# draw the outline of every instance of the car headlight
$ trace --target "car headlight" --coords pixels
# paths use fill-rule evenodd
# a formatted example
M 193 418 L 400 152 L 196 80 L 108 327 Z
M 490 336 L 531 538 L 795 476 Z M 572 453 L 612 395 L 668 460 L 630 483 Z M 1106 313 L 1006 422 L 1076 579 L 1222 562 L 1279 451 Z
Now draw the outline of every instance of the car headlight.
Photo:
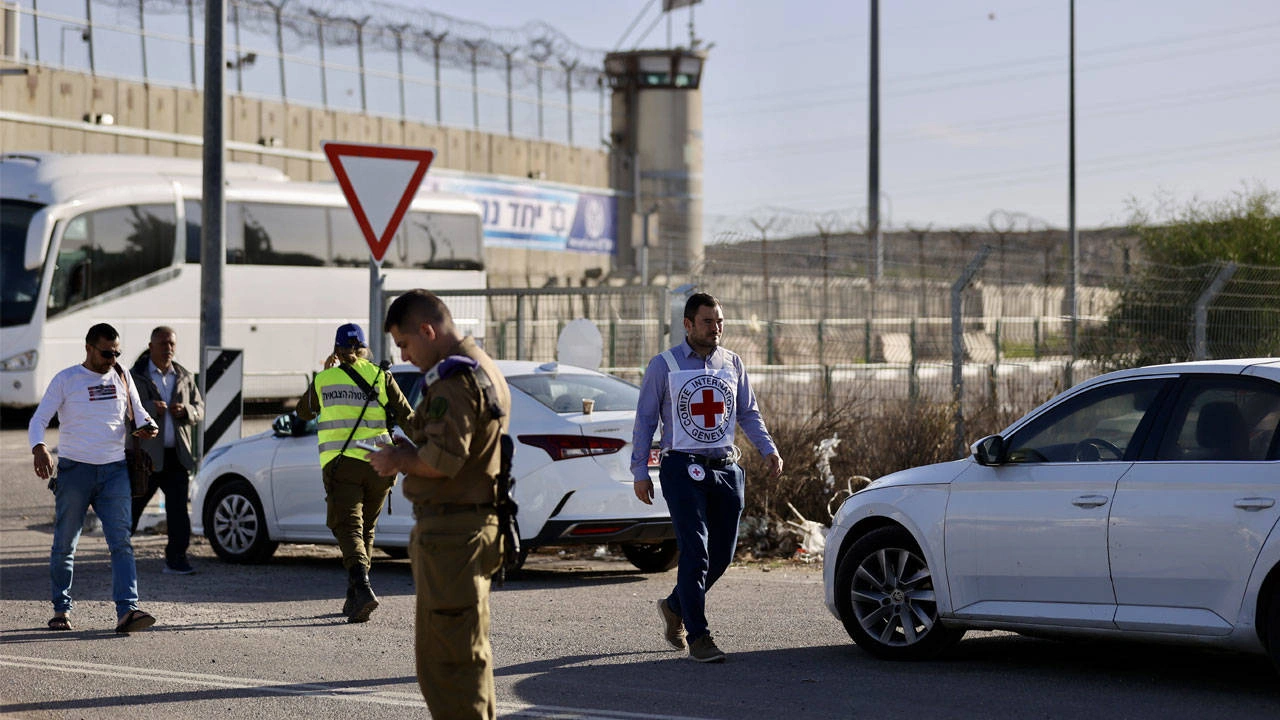
M 0 362 L 0 371 L 25 371 L 35 368 L 38 360 L 38 352 L 33 349 L 6 358 Z

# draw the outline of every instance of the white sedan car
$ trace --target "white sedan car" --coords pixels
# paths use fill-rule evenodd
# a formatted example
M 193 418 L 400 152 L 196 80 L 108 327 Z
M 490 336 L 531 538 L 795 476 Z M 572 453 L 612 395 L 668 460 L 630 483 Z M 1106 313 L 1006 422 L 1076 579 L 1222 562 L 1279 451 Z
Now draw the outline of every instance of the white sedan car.
M 575 544 L 619 544 L 626 557 L 643 572 L 669 570 L 677 560 L 675 537 L 664 501 L 645 506 L 634 496 L 629 465 L 638 388 L 614 376 L 562 364 L 497 361 L 512 391 L 510 433 L 515 441 L 513 472 L 523 555 L 536 547 Z M 327 524 L 314 419 L 302 427 L 295 416 L 278 417 L 273 430 L 216 447 L 207 454 L 193 485 L 191 509 L 193 532 L 205 534 L 219 558 L 232 562 L 260 562 L 270 557 L 279 543 L 335 543 Z M 404 557 L 413 523 L 412 509 L 398 488 L 393 490 L 378 523 L 374 544 L 394 556 Z M 420 394 L 421 373 L 408 364 L 391 368 L 413 406 Z M 650 453 L 650 475 L 658 489 L 656 453 Z M 594 403 L 591 414 L 584 413 L 584 399 Z
M 860 648 L 881 658 L 918 658 L 933 655 L 972 628 L 1194 643 L 1268 654 L 1280 664 L 1280 358 L 1173 364 L 1126 370 L 1097 377 L 1055 397 L 999 434 L 975 442 L 970 458 L 892 473 L 850 497 L 837 512 L 825 546 L 825 602 Z

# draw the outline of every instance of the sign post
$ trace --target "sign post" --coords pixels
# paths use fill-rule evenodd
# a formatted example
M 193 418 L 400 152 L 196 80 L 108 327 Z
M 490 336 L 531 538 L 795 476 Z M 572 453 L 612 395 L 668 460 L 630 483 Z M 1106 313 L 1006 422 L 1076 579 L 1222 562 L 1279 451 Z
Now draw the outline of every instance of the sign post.
M 380 268 L 385 254 L 413 200 L 434 157 L 434 150 L 426 149 L 333 142 L 324 142 L 322 148 L 371 251 L 370 272 L 368 337 L 375 363 L 388 358 L 383 346 L 385 334 L 382 327 L 382 279 Z

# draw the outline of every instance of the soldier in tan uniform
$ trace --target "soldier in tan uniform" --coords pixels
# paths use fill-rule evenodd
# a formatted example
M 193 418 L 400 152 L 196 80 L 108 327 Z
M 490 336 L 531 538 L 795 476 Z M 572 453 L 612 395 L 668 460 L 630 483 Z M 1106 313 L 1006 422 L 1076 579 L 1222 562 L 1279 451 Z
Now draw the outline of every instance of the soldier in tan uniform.
M 496 718 L 492 655 L 489 639 L 489 596 L 491 576 L 500 568 L 502 553 L 495 504 L 501 437 L 507 430 L 510 402 L 508 385 L 492 360 L 468 337 L 463 337 L 455 328 L 449 310 L 439 298 L 425 290 L 414 290 L 394 300 L 384 322 L 405 360 L 425 371 L 423 396 L 406 429 L 416 448 L 401 441 L 370 456 L 371 465 L 383 475 L 405 472 L 404 495 L 413 503 L 416 522 L 410 541 L 410 556 L 416 588 L 415 651 L 418 682 L 433 718 Z

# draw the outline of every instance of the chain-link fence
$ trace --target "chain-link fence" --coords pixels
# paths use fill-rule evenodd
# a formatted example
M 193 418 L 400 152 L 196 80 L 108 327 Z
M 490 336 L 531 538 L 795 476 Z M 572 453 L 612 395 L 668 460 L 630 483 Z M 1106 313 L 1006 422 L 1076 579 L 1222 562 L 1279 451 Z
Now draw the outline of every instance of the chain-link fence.
M 607 84 L 603 78 L 604 52 L 580 46 L 543 22 L 514 28 L 500 28 L 458 19 L 406 4 L 365 0 L 231 0 L 226 3 L 227 90 L 243 96 L 414 120 L 594 148 L 607 136 Z M 153 84 L 198 88 L 203 85 L 204 43 L 204 2 L 195 0 L 22 0 L 15 4 L 20 16 L 19 61 Z
M 1136 239 L 1119 230 L 1081 233 L 1074 328 L 1078 341 L 1073 349 L 1069 254 L 1066 234 L 1012 215 L 995 214 L 990 228 L 941 231 L 913 230 L 885 234 L 879 280 L 874 278 L 876 252 L 860 229 L 832 218 L 777 215 L 746 230 L 724 232 L 707 251 L 707 262 L 696 283 L 722 300 L 727 318 L 725 344 L 743 355 L 773 413 L 803 417 L 851 402 L 918 398 L 938 402 L 961 400 L 961 410 L 982 404 L 1021 413 L 1063 388 L 1107 369 L 1179 360 L 1280 354 L 1280 268 L 1223 264 L 1186 268 L 1160 267 L 1140 261 Z
M 577 352 L 590 352 L 598 342 L 601 366 L 608 371 L 638 383 L 649 359 L 666 347 L 670 318 L 668 292 L 661 287 L 621 287 L 546 288 L 530 289 L 519 288 L 461 291 L 442 290 L 437 293 L 449 305 L 454 316 L 484 317 L 484 347 L 494 358 L 548 362 L 560 359 L 562 339 Z M 577 332 L 565 335 L 568 324 L 579 319 L 591 320 L 598 334 Z
M 954 407 L 957 453 L 967 437 L 965 417 L 1014 418 L 1069 386 L 1110 369 L 1181 360 L 1280 355 L 1280 268 L 1226 263 L 1179 268 L 1148 263 L 1138 256 L 1136 239 L 1119 229 L 1081 233 L 1074 316 L 1071 311 L 1069 248 L 1063 231 L 1033 226 L 887 233 L 881 278 L 873 279 L 871 248 L 864 233 L 818 219 L 805 234 L 803 226 L 774 223 L 777 238 L 759 222 L 751 233 L 725 234 L 707 248 L 707 261 L 690 286 L 719 297 L 726 315 L 724 345 L 742 356 L 769 418 L 799 424 L 853 407 L 862 409 L 917 400 Z M 678 321 L 686 294 L 664 288 L 627 286 L 442 292 L 446 301 L 485 319 L 485 345 L 496 358 L 548 361 L 557 359 L 557 341 L 565 325 L 576 318 L 591 318 L 600 330 L 604 368 L 637 383 L 649 359 L 669 343 L 669 323 Z

